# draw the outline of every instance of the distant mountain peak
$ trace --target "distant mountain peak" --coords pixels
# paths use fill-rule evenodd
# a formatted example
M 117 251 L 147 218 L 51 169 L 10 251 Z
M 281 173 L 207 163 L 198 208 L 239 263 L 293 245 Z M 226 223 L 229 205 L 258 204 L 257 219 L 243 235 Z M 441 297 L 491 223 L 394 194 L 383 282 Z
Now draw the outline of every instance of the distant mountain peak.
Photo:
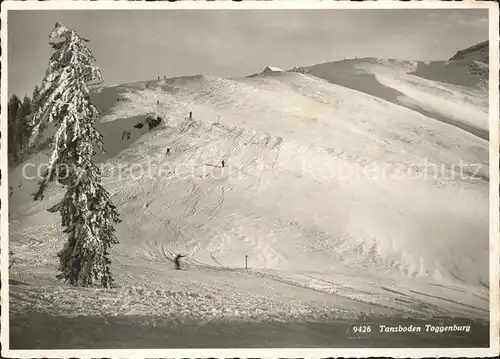
M 477 61 L 488 64 L 489 62 L 489 41 L 487 40 L 461 50 L 457 51 L 457 53 L 448 60 L 452 61 L 467 60 L 473 61 Z

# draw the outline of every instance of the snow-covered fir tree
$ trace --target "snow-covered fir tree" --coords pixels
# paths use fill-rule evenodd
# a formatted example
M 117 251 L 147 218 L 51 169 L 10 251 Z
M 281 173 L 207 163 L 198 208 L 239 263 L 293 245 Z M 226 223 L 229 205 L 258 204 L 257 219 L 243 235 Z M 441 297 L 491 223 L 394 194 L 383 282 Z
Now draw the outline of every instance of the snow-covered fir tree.
M 32 96 L 32 100 L 31 104 L 32 108 L 31 107 L 31 112 L 34 113 L 38 110 L 38 99 L 40 95 L 40 89 L 38 85 L 35 85 Z
M 49 42 L 55 50 L 50 60 L 37 100 L 38 108 L 32 119 L 33 132 L 29 143 L 34 144 L 42 124 L 47 122 L 55 124 L 56 132 L 52 140 L 52 151 L 47 169 L 39 183 L 38 191 L 34 195 L 35 200 L 42 199 L 49 182 L 56 181 L 66 187 L 65 197 L 48 211 L 61 213 L 64 232 L 67 236 L 67 242 L 59 255 L 61 273 L 57 277 L 77 286 L 99 286 L 110 287 L 113 281 L 109 266 L 111 262 L 109 256 L 110 245 L 118 243 L 113 225 L 120 222 L 118 213 L 102 183 L 101 171 L 91 160 L 97 150 L 104 151 L 101 134 L 95 129 L 95 123 L 101 118 L 97 109 L 91 102 L 89 86 L 102 81 L 102 75 L 95 63 L 95 59 L 84 43 L 88 41 L 58 22 L 49 37 Z

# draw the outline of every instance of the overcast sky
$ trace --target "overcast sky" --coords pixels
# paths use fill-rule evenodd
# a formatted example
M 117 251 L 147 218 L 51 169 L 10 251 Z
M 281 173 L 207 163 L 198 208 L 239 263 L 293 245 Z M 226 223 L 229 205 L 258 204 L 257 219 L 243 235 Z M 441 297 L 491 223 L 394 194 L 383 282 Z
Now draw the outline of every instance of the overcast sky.
M 297 65 L 308 65 L 354 57 L 377 57 L 416 60 L 447 60 L 458 50 L 488 39 L 488 14 L 486 10 L 209 10 L 103 10 L 29 11 L 9 10 L 8 17 L 9 96 L 14 93 L 20 96 L 31 93 L 35 84 L 41 83 L 52 51 L 46 41 L 57 20 L 75 31 L 92 42 L 88 43 L 103 73 L 105 84 L 116 84 L 157 78 L 157 75 L 171 77 L 204 73 L 224 77 L 246 76 L 261 71 L 267 64 L 287 69 Z

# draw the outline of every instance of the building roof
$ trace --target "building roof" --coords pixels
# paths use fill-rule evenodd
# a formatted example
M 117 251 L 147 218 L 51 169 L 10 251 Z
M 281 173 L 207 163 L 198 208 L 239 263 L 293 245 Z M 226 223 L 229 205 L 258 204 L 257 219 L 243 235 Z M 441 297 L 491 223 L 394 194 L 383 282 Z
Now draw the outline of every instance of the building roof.
M 282 72 L 284 71 L 280 68 L 271 66 L 267 66 L 264 70 L 264 72 Z

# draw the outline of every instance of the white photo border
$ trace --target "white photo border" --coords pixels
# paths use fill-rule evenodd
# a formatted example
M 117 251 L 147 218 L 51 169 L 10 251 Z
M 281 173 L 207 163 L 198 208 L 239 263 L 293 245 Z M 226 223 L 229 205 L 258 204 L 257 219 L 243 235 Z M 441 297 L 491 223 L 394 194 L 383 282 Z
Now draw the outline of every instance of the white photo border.
M 214 1 L 210 2 L 202 1 L 158 2 L 130 1 L 6 1 L 2 2 L 1 11 L 1 84 L 1 117 L 0 168 L 4 177 L 0 189 L 1 206 L 0 211 L 0 224 L 1 252 L 0 257 L 1 279 L 4 284 L 1 288 L 1 356 L 13 358 L 65 358 L 128 357 L 132 358 L 157 357 L 266 357 L 371 357 L 378 356 L 401 357 L 428 357 L 435 356 L 458 357 L 472 357 L 495 356 L 499 354 L 499 317 L 500 313 L 499 286 L 500 259 L 499 252 L 499 162 L 500 145 L 499 140 L 499 46 L 489 46 L 489 119 L 490 211 L 490 348 L 300 348 L 280 349 L 262 348 L 244 349 L 236 348 L 214 349 L 140 349 L 76 350 L 11 350 L 9 344 L 9 286 L 5 284 L 9 282 L 8 255 L 8 205 L 7 126 L 8 80 L 8 58 L 7 54 L 8 34 L 7 12 L 27 10 L 122 10 L 231 9 L 240 10 L 261 9 L 265 10 L 276 9 L 365 9 L 489 9 L 489 44 L 499 44 L 499 8 L 497 2 L 485 1 L 464 1 L 460 2 L 428 1 L 411 2 L 393 1 L 362 2 L 305 0 L 287 1 Z

